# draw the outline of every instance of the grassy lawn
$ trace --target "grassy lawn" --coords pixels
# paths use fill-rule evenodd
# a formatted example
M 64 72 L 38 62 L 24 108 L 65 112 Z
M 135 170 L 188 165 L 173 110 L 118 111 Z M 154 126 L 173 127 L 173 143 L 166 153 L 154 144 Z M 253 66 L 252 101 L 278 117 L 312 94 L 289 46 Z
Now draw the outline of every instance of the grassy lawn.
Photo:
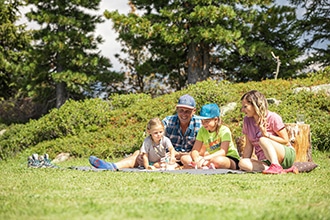
M 88 166 L 88 159 L 82 159 L 72 160 L 59 164 L 64 169 L 39 169 L 27 168 L 25 158 L 18 158 L 8 161 L 1 161 L 0 180 L 0 219 L 123 219 L 241 219 L 330 219 L 330 153 L 313 152 L 313 161 L 320 166 L 310 173 L 274 175 L 253 174 L 201 175 L 157 173 L 96 172 L 71 170 L 66 168 L 73 165 Z

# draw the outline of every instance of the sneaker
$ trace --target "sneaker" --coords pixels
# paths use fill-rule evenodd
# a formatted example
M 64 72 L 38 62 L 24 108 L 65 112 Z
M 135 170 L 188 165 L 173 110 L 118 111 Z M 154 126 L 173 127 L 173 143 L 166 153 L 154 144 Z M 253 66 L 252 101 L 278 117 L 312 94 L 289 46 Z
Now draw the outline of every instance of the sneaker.
M 43 166 L 45 167 L 52 168 L 56 168 L 57 166 L 51 163 L 50 158 L 49 160 L 49 156 L 46 152 L 46 154 L 44 154 L 43 159 Z
M 268 169 L 263 171 L 262 173 L 265 174 L 279 174 L 284 173 L 282 166 L 281 166 L 277 164 L 271 164 L 269 168 Z
M 32 154 L 32 156 L 29 156 L 28 159 L 28 167 L 39 168 L 41 167 L 40 160 L 39 162 L 38 154 Z
M 96 168 L 110 170 L 115 171 L 118 169 L 116 169 L 114 164 L 112 163 L 108 163 L 94 156 L 90 156 L 89 160 L 90 164 Z
M 34 167 L 35 168 L 36 167 L 33 159 L 32 156 L 29 156 L 28 158 L 28 162 L 27 166 L 30 167 Z
M 286 173 L 290 173 L 291 172 L 295 174 L 298 174 L 299 172 L 298 168 L 295 166 L 293 166 L 287 169 L 284 169 L 285 174 Z
M 39 163 L 41 168 L 45 167 L 44 161 L 45 163 L 44 158 L 44 157 L 40 155 L 38 158 Z

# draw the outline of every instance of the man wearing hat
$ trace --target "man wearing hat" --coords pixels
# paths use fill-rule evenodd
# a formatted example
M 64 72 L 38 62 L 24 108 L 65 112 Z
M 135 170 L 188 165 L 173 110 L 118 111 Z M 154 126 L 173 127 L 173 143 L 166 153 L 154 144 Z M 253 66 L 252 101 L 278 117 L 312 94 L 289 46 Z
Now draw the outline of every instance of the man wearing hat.
M 177 114 L 176 115 L 168 116 L 162 120 L 165 127 L 165 134 L 171 141 L 177 153 L 175 159 L 180 160 L 182 156 L 188 154 L 192 149 L 198 132 L 201 126 L 201 120 L 195 116 L 196 108 L 196 104 L 194 98 L 187 94 L 185 94 L 179 98 L 178 102 L 176 106 L 176 110 Z

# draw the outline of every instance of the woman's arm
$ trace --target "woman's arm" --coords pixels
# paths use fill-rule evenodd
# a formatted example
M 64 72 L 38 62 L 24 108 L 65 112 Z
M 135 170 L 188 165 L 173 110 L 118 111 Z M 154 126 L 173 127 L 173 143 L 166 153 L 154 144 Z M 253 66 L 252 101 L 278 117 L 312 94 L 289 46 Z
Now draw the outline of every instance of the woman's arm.
M 268 138 L 279 143 L 287 145 L 290 141 L 289 142 L 289 138 L 286 128 L 284 128 L 279 131 L 275 133 L 279 136 L 277 136 L 270 134 L 269 133 Z
M 285 127 L 278 131 L 275 131 L 276 135 L 273 135 L 267 132 L 266 129 L 262 128 L 260 128 L 261 131 L 263 136 L 268 138 L 281 144 L 289 144 L 289 139 L 287 131 Z
M 245 146 L 243 152 L 243 156 L 241 157 L 246 158 L 251 158 L 253 151 L 253 147 L 247 135 L 245 135 Z

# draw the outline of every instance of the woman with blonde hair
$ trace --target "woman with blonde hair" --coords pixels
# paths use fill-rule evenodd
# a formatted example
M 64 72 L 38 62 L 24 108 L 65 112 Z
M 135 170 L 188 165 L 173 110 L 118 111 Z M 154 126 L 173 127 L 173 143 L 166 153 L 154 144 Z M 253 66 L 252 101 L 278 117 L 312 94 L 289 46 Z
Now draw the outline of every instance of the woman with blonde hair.
M 243 95 L 241 98 L 242 107 L 242 111 L 245 115 L 243 123 L 243 134 L 245 135 L 246 143 L 243 153 L 243 157 L 239 163 L 240 170 L 249 171 L 262 172 L 265 174 L 278 174 L 288 172 L 298 172 L 296 168 L 292 166 L 294 162 L 296 155 L 294 148 L 290 144 L 287 131 L 281 117 L 277 113 L 269 111 L 267 100 L 263 94 L 255 90 L 251 90 Z M 258 159 L 259 160 L 251 159 L 253 149 Z

